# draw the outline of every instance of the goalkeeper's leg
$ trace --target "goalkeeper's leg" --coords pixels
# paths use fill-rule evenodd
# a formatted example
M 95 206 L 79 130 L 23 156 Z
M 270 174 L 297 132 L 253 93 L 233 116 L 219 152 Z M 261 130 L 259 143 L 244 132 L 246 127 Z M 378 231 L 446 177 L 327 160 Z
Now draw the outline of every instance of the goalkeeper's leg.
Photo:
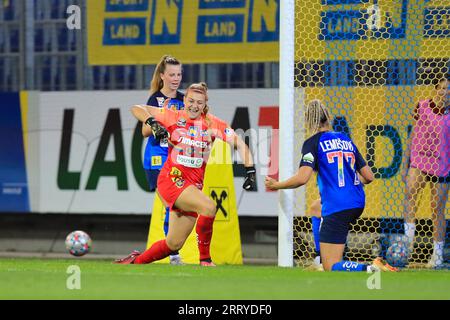
M 181 214 L 173 212 L 175 213 L 171 213 L 171 227 L 166 239 L 155 242 L 150 248 L 140 255 L 134 260 L 134 264 L 147 264 L 165 258 L 175 251 L 181 249 L 192 230 L 195 224 L 196 218 L 191 216 Z
M 151 192 L 155 192 L 156 190 L 158 177 L 160 173 L 161 169 L 155 169 L 151 170 L 145 170 L 146 175 L 148 183 L 149 183 L 149 188 Z M 170 264 L 175 265 L 182 265 L 183 263 L 180 256 L 178 251 L 176 251 L 171 253 L 169 257 L 170 261 Z M 163 227 L 164 233 L 167 239 L 167 237 L 169 226 L 170 208 L 166 206 L 165 218 Z
M 169 257 L 170 261 L 170 264 L 175 265 L 181 265 L 183 264 L 179 251 L 174 251 L 176 252 L 172 252 Z M 166 210 L 164 224 L 164 233 L 167 239 L 167 237 L 169 229 L 170 207 L 166 207 Z
M 200 264 L 204 266 L 215 266 L 213 265 L 210 253 L 210 247 L 213 231 L 213 225 L 217 209 L 216 204 L 198 188 L 190 184 L 179 196 L 175 202 L 175 207 L 186 212 L 194 212 L 198 213 L 197 226 L 196 224 L 197 241 L 200 257 Z M 172 233 L 171 227 L 168 234 Z

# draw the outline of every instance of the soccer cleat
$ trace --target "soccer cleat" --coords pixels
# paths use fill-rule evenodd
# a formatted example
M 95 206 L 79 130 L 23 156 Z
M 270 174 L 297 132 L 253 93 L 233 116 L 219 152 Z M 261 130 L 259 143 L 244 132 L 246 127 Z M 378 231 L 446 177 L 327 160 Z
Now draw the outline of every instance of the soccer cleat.
M 127 257 L 120 259 L 115 260 L 114 263 L 119 264 L 133 264 L 136 258 L 141 254 L 139 251 L 135 250 L 133 250 Z
M 176 254 L 178 255 L 170 255 L 169 260 L 170 258 L 170 264 L 173 265 L 184 265 L 184 264 L 180 256 L 180 255 Z
M 398 272 L 399 270 L 399 269 L 390 265 L 386 262 L 380 257 L 376 257 L 372 263 L 372 266 L 379 269 L 380 271 L 389 272 Z
M 323 265 L 322 265 L 321 261 L 320 256 L 316 256 L 314 259 L 313 266 L 314 270 L 319 271 L 324 271 Z
M 442 267 L 443 263 L 443 257 L 438 255 L 436 255 L 433 253 L 430 260 L 429 261 L 426 266 L 426 268 L 429 268 L 433 269 L 434 268 L 438 268 Z
M 381 271 L 378 266 L 371 264 L 373 265 L 368 265 L 367 268 L 367 272 L 370 273 L 379 272 Z
M 207 267 L 216 267 L 216 265 L 211 261 L 200 261 L 200 266 Z

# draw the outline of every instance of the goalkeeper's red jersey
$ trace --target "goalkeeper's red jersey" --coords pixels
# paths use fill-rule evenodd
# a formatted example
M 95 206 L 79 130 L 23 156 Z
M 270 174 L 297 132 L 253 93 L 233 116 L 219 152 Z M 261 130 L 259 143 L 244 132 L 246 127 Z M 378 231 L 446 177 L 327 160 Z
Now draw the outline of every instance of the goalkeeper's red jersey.
M 213 142 L 218 138 L 224 141 L 230 141 L 234 139 L 236 135 L 233 129 L 224 121 L 210 114 L 206 116 L 202 115 L 200 119 L 191 120 L 188 116 L 185 110 L 177 111 L 161 108 L 154 118 L 165 127 L 170 134 L 169 143 L 169 150 L 168 157 L 159 175 L 158 182 L 158 191 L 165 199 L 172 206 L 179 194 L 189 185 L 195 185 L 197 188 L 202 189 L 206 166 L 212 147 Z M 178 192 L 174 191 L 178 188 Z

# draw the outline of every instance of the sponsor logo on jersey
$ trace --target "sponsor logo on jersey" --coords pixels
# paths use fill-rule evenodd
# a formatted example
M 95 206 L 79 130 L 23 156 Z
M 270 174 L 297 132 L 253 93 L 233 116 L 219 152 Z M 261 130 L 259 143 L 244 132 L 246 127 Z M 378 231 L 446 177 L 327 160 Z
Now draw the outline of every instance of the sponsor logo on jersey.
M 204 149 L 208 147 L 208 143 L 204 141 L 200 141 L 192 140 L 186 137 L 180 136 L 178 140 L 178 142 L 186 145 L 195 147 Z
M 164 97 L 156 97 L 157 102 L 159 107 L 163 107 L 165 99 Z
M 186 119 L 182 118 L 180 118 L 177 122 L 177 126 L 181 127 L 185 127 L 186 125 Z
M 152 156 L 151 158 L 151 162 L 152 166 L 161 166 L 162 164 L 162 157 L 160 156 Z
M 188 132 L 188 136 L 193 137 L 194 137 L 194 138 L 198 136 L 199 128 L 196 126 L 191 126 L 190 128 L 189 126 Z
M 313 157 L 312 153 L 307 153 L 309 154 L 304 155 L 302 159 L 303 162 L 309 163 L 313 163 L 314 161 L 314 155 Z
M 201 134 L 200 132 L 201 137 L 204 137 L 209 136 L 208 130 L 201 130 Z
M 204 160 L 201 158 L 191 157 L 180 155 L 178 155 L 177 158 L 177 163 L 178 163 L 186 167 L 193 168 L 201 168 Z

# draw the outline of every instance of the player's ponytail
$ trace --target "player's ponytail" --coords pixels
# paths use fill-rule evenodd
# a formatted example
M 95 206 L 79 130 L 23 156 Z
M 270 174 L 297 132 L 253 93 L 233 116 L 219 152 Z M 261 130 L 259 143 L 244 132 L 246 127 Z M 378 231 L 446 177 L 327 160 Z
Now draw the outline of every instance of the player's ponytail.
M 306 107 L 305 116 L 305 120 L 307 129 L 310 135 L 316 134 L 319 130 L 319 129 L 330 125 L 330 116 L 328 111 L 324 104 L 320 100 L 316 99 L 308 103 Z
M 156 67 L 154 72 L 153 75 L 150 87 L 150 95 L 154 94 L 154 93 L 159 91 L 163 88 L 164 84 L 162 79 L 161 76 L 165 71 L 168 64 L 171 65 L 181 65 L 181 62 L 174 57 L 169 55 L 164 55 Z

